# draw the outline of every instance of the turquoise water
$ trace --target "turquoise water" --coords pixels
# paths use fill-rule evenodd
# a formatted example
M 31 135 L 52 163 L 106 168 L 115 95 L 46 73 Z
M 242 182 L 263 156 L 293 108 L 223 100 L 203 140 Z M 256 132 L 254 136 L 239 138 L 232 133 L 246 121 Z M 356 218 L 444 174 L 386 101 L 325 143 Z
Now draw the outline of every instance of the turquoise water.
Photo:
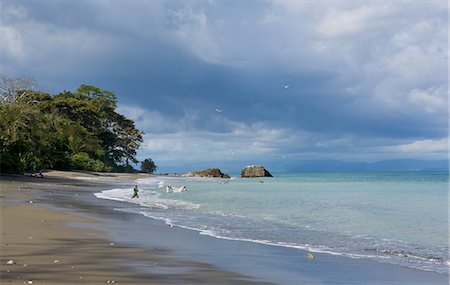
M 229 180 L 205 178 L 170 177 L 152 177 L 136 181 L 141 190 L 140 199 L 131 200 L 132 189 L 113 189 L 97 193 L 97 197 L 138 204 L 140 208 L 130 207 L 130 211 L 138 212 L 148 217 L 163 220 L 170 224 L 195 230 L 201 233 L 221 238 L 243 240 L 345 256 L 387 262 L 430 271 L 448 272 L 448 235 L 448 173 L 408 172 L 404 173 L 320 173 L 276 174 L 274 178 L 251 179 L 235 178 Z M 165 187 L 169 184 L 178 187 L 187 186 L 188 192 L 166 193 Z

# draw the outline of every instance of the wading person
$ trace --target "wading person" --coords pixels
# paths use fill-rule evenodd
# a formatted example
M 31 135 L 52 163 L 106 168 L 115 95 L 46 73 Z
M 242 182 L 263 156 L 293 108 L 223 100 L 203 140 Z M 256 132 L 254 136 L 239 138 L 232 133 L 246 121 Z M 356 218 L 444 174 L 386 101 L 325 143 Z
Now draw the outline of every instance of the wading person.
M 137 185 L 136 185 L 133 190 L 134 192 L 134 196 L 133 194 L 132 198 L 139 198 L 138 192 L 139 192 Z

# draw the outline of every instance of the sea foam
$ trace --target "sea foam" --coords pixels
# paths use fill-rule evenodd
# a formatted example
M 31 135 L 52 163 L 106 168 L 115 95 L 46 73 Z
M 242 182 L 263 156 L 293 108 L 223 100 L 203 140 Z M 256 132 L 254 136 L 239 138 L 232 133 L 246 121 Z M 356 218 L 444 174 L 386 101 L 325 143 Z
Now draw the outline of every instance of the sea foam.
M 244 241 L 359 259 L 366 259 L 391 263 L 423 270 L 448 273 L 447 218 L 447 190 L 448 174 L 438 174 L 416 173 L 412 176 L 407 174 L 393 173 L 386 175 L 382 173 L 322 174 L 282 174 L 260 183 L 256 180 L 236 178 L 224 184 L 223 179 L 172 177 L 153 177 L 137 180 L 140 198 L 131 200 L 132 188 L 112 189 L 96 193 L 96 197 L 140 205 L 130 205 L 129 210 L 178 227 L 197 231 L 201 234 L 223 239 Z M 178 187 L 185 184 L 190 191 L 181 193 L 165 193 L 164 187 L 169 184 Z

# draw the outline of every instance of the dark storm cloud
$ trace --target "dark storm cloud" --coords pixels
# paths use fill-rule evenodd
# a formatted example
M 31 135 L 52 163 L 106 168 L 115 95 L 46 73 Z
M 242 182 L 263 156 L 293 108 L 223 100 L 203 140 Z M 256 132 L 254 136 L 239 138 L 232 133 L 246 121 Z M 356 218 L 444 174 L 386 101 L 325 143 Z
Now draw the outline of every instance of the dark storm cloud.
M 391 157 L 396 148 L 399 156 L 426 157 L 430 148 L 434 158 L 447 153 L 442 143 L 447 134 L 447 6 L 440 3 L 350 1 L 342 2 L 257 1 L 1 1 L 0 40 L 2 72 L 15 76 L 34 76 L 42 88 L 52 93 L 75 88 L 82 82 L 117 92 L 120 108 L 148 133 L 145 153 L 157 153 L 159 159 L 167 158 L 167 151 L 174 150 L 174 156 L 185 157 L 193 147 L 203 146 L 209 157 L 199 152 L 193 159 L 218 160 L 233 159 L 232 155 L 251 158 L 307 157 L 346 158 L 374 159 Z

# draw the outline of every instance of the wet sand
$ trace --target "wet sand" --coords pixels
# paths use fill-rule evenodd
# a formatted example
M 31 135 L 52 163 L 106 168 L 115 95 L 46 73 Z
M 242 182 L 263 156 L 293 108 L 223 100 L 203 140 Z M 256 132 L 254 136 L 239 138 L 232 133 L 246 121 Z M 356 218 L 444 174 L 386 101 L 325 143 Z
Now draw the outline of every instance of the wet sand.
M 141 174 L 101 174 L 78 172 L 63 172 L 53 171 L 45 174 L 45 179 L 25 176 L 2 176 L 0 192 L 1 198 L 1 218 L 0 271 L 2 284 L 307 284 L 448 284 L 448 275 L 429 272 L 366 260 L 361 260 L 316 253 L 314 260 L 308 260 L 305 251 L 240 241 L 223 240 L 202 235 L 195 231 L 174 227 L 168 227 L 165 223 L 145 217 L 140 214 L 118 211 L 138 205 L 94 198 L 93 192 L 120 187 L 132 188 L 136 179 L 149 176 Z M 6 264 L 10 260 L 14 260 L 14 264 Z
M 1 196 L 1 214 L 0 275 L 2 284 L 260 284 L 243 275 L 219 269 L 213 265 L 196 261 L 177 258 L 169 251 L 156 248 L 148 249 L 114 241 L 102 227 L 101 216 L 95 216 L 96 210 L 85 209 L 78 212 L 72 206 L 67 209 L 58 209 L 42 203 L 42 195 L 49 195 L 79 187 L 90 193 L 108 183 L 129 183 L 143 175 L 132 175 L 122 174 L 110 176 L 98 176 L 87 173 L 65 172 L 53 171 L 45 174 L 45 179 L 26 176 L 2 176 L 0 192 Z M 143 265 L 147 270 L 142 270 Z

